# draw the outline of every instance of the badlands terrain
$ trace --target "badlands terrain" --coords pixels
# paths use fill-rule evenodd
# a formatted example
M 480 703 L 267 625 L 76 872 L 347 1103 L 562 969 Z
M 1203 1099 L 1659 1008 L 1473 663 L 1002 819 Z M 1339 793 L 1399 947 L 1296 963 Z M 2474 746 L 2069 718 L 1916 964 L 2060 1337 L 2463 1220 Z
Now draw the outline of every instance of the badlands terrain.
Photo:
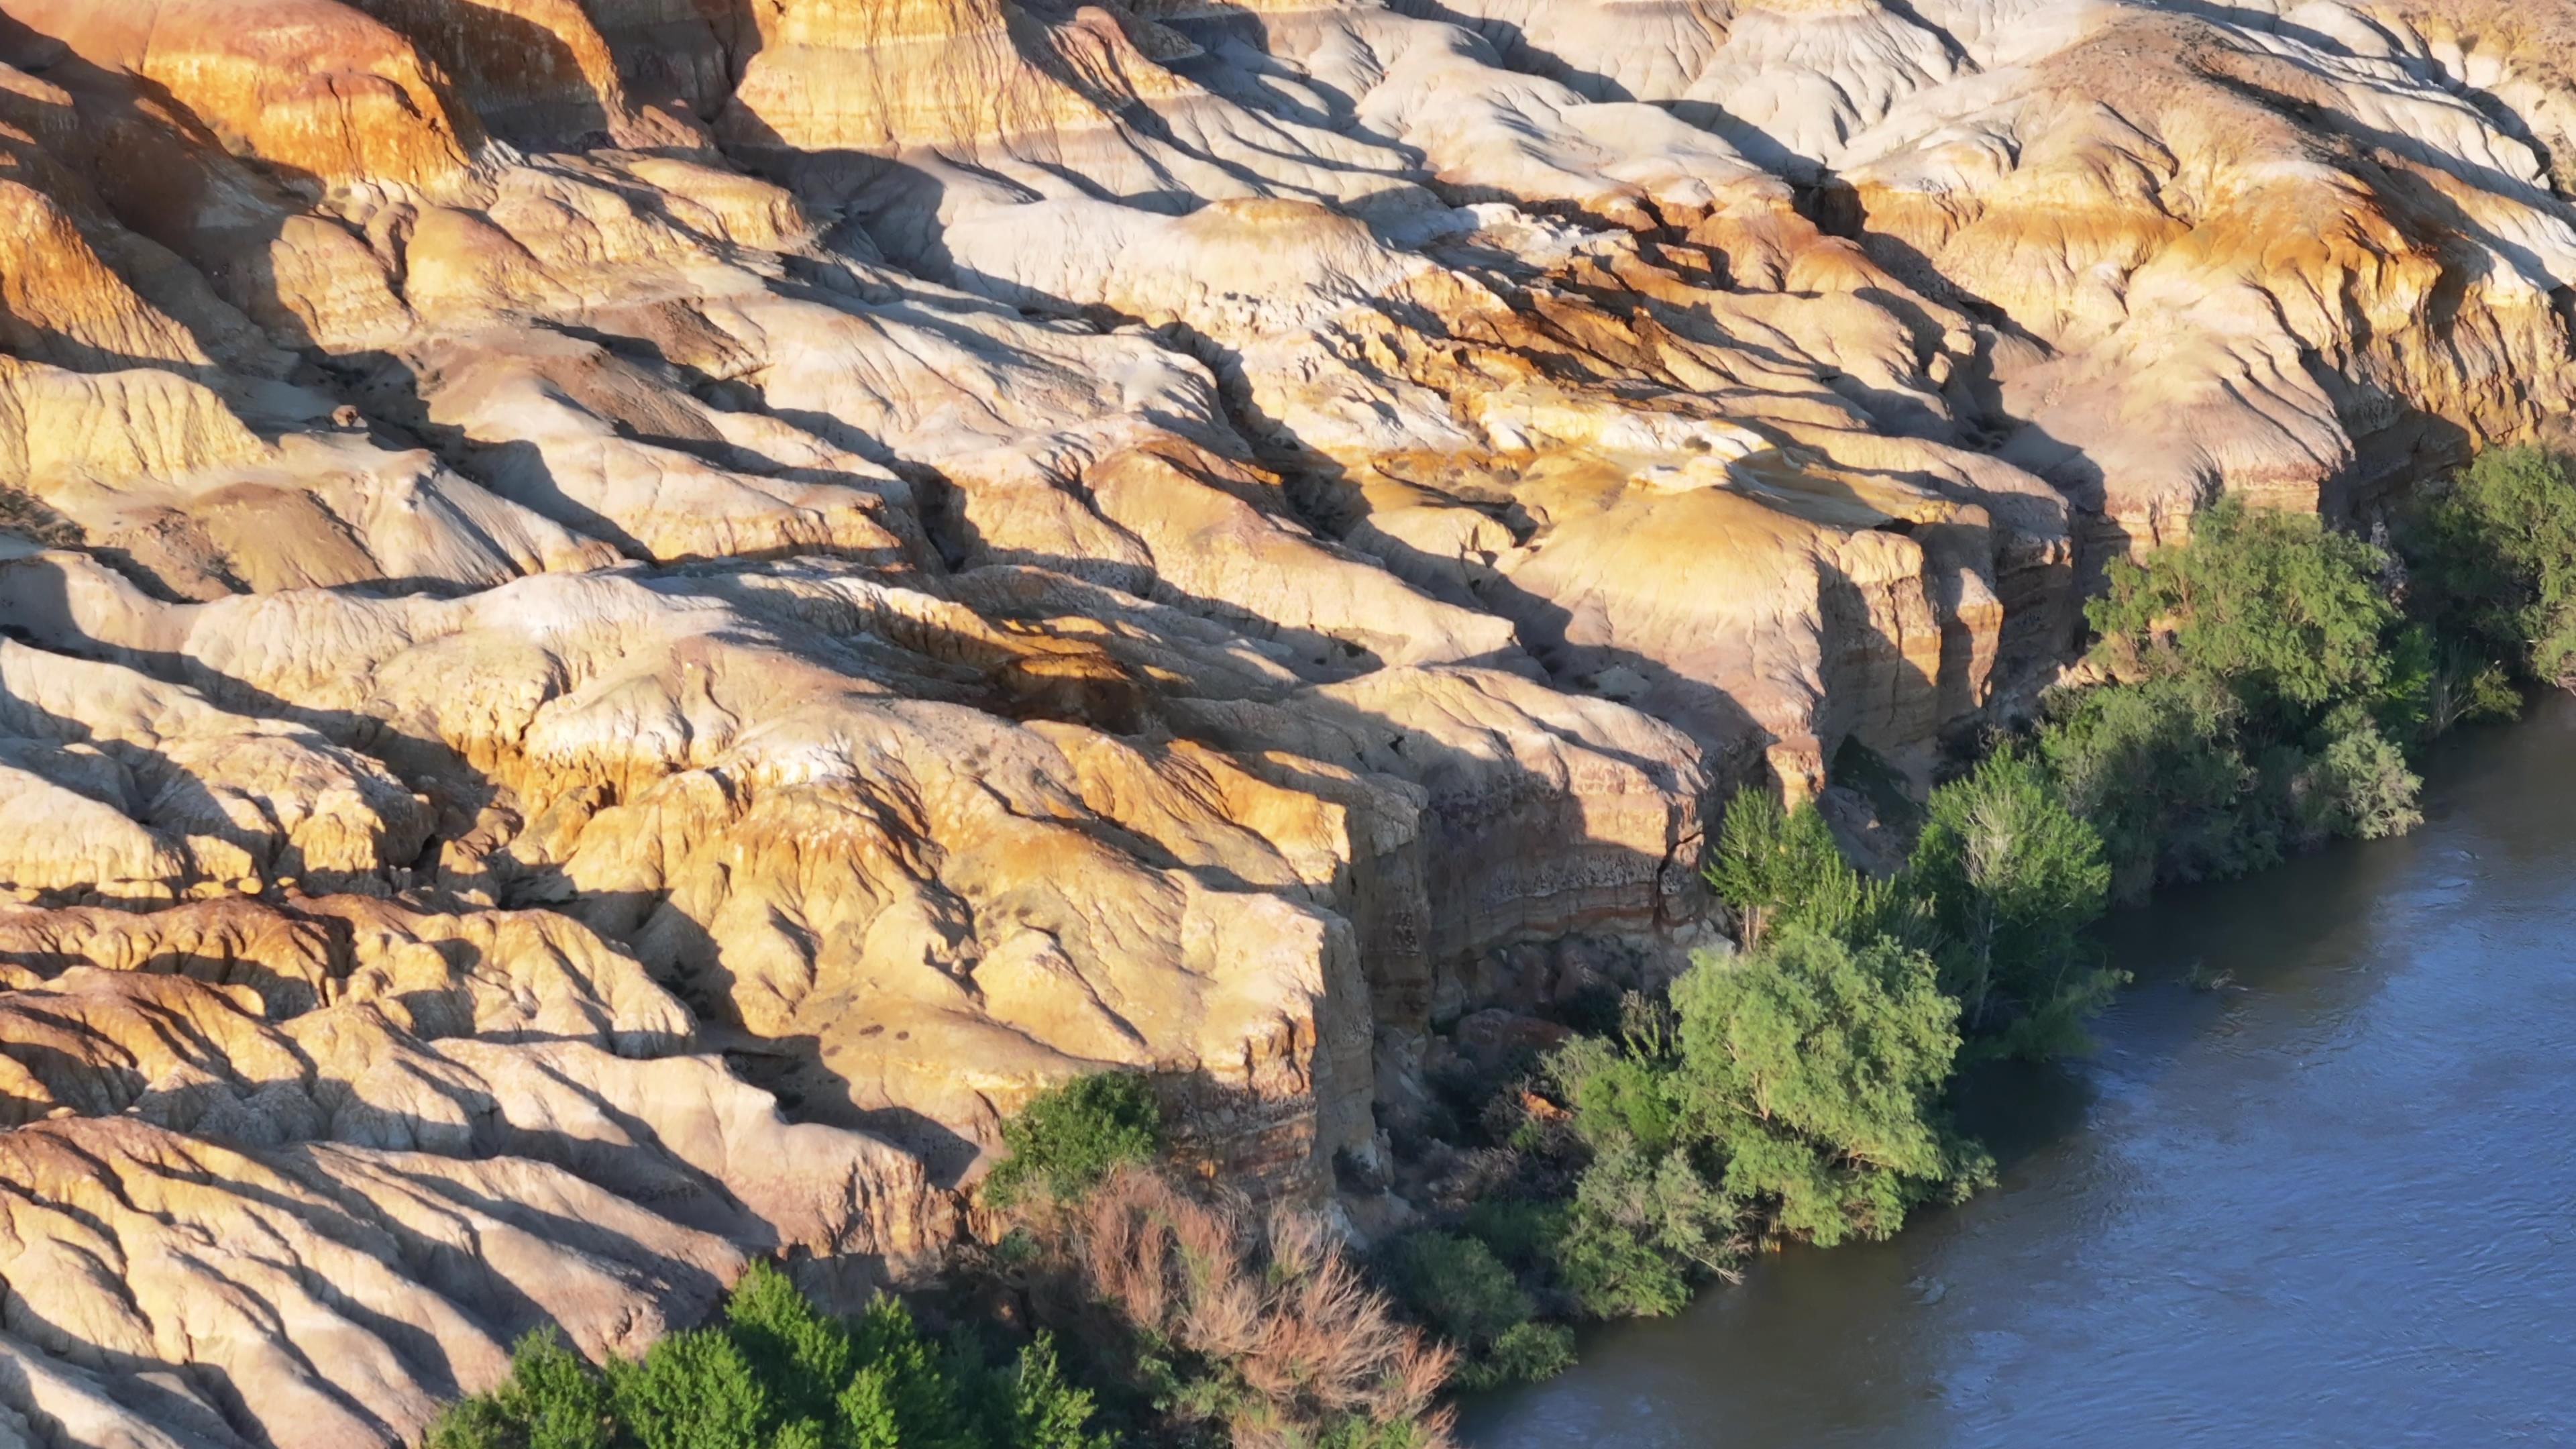
M 198 0 L 0 0 L 0 1040 L 0 1445 L 332 1449 L 401 1444 L 547 1322 L 596 1357 L 698 1319 L 755 1255 L 852 1292 L 920 1270 L 958 1237 L 997 1118 L 1041 1087 L 1102 1066 L 1149 1068 L 1204 1171 L 1379 1222 L 1430 1062 L 1511 1032 L 1534 1000 L 1659 969 L 1711 931 L 1693 882 L 1706 807 L 1744 782 L 1832 796 L 1838 760 L 1927 776 L 1945 747 L 2023 709 L 2073 651 L 2086 581 L 2230 491 L 2368 526 L 2395 491 L 2570 407 L 2576 11 L 2562 0 L 2157 4 L 2094 0 Z

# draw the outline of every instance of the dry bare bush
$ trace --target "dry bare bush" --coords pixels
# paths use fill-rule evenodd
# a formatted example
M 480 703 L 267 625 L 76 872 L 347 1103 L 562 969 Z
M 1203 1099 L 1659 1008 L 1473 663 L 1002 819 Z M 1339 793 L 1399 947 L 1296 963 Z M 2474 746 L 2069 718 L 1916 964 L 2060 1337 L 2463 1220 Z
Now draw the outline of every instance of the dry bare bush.
M 1239 1449 L 1296 1449 L 1323 1441 L 1418 1449 L 1451 1449 L 1451 1414 L 1434 1401 L 1456 1363 L 1454 1351 L 1398 1320 L 1385 1297 L 1369 1287 L 1317 1215 L 1288 1209 L 1259 1212 L 1239 1198 L 1202 1199 L 1146 1168 L 1126 1167 L 1115 1172 L 1081 1203 L 1048 1219 L 1041 1230 L 1081 1296 L 1118 1314 L 1130 1331 L 1196 1361 L 1199 1377 L 1175 1408 L 1183 1416 L 1223 1428 Z

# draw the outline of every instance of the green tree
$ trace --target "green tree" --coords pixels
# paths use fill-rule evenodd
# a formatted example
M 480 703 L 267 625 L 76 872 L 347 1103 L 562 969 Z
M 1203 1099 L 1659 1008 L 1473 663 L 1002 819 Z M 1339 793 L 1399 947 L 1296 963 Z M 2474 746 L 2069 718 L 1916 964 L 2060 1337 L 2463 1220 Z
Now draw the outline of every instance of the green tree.
M 1390 1245 L 1381 1262 L 1388 1285 L 1408 1310 L 1458 1347 L 1464 1359 L 1455 1380 L 1463 1388 L 1489 1388 L 1550 1377 L 1572 1361 L 1570 1334 L 1532 1321 L 1537 1305 L 1512 1272 L 1479 1237 L 1426 1229 L 1406 1234 Z M 1550 1216 L 1544 1261 L 1554 1262 L 1553 1234 L 1563 1215 Z
M 1498 1337 L 1486 1356 L 1462 1370 L 1454 1382 L 1465 1389 L 1491 1389 L 1515 1384 L 1540 1382 L 1562 1373 L 1576 1362 L 1572 1330 L 1562 1325 L 1532 1321 L 1513 1326 Z
M 976 1449 L 966 1408 L 960 1402 L 957 1385 L 940 1348 L 922 1335 L 909 1309 L 897 1297 L 881 1296 L 872 1301 L 851 1328 L 857 1361 L 884 1377 L 884 1398 L 905 1449 Z M 851 1403 L 846 1395 L 841 1400 L 846 1418 Z
M 1574 1130 L 1595 1153 L 1624 1143 L 1657 1154 L 1674 1144 L 1682 1128 L 1679 1109 L 1671 1094 L 1671 1064 L 1602 1037 L 1575 1037 L 1550 1054 L 1545 1069 L 1559 1096 L 1571 1107 Z
M 2364 719 L 2334 734 L 2317 763 L 2315 780 L 2327 806 L 2327 824 L 2332 833 L 2371 840 L 2406 833 L 2422 822 L 2417 803 L 2421 781 L 2408 767 L 2402 752 Z
M 1060 1203 L 1082 1196 L 1121 1163 L 1150 1160 L 1161 1151 L 1161 1113 L 1149 1083 L 1138 1074 L 1105 1072 L 1082 1077 L 1035 1095 L 1016 1115 L 1001 1124 L 1001 1135 L 1008 1154 L 984 1179 L 984 1196 L 998 1206 L 1011 1206 L 1034 1188 Z
M 857 1370 L 835 1400 L 842 1440 L 847 1449 L 904 1449 L 905 1441 L 896 1403 L 893 1371 L 883 1364 L 871 1364 Z
M 2108 569 L 2106 594 L 2087 603 L 2087 618 L 2101 637 L 2096 658 L 2121 675 L 2155 677 L 2195 674 L 2225 682 L 2260 725 L 2301 728 L 2313 714 L 2343 700 L 2379 700 L 2392 680 L 2389 638 L 2401 620 L 2384 584 L 2391 560 L 2366 541 L 2326 529 L 2315 515 L 2253 509 L 2230 497 L 2198 512 L 2189 544 L 2157 549 L 2135 562 L 2119 560 Z
M 614 1415 L 639 1449 L 769 1449 L 764 1431 L 770 1426 L 769 1396 L 739 1346 L 719 1328 L 671 1334 L 653 1345 L 639 1364 L 609 1361 L 607 1378 Z
M 1685 1303 L 1692 1276 L 1727 1272 L 1741 1252 L 1737 1208 L 1697 1169 L 1687 1148 L 1651 1152 L 1629 1143 L 1616 1143 L 1597 1153 L 1579 1176 L 1564 1227 L 1561 1254 L 1580 1267 L 1571 1275 L 1578 1298 L 1599 1317 L 1606 1305 L 1621 1304 L 1627 1314 L 1673 1312 Z M 1659 1266 L 1650 1272 L 1642 1266 L 1649 1259 Z
M 1821 814 L 1808 801 L 1786 811 L 1767 792 L 1749 786 L 1739 790 L 1729 802 L 1703 874 L 1717 895 L 1739 915 L 1743 946 L 1756 949 L 1777 930 L 1799 924 L 1854 940 L 1882 933 L 1906 936 L 1913 932 L 1907 900 L 1855 870 L 1844 857 Z
M 1473 1237 L 1427 1229 L 1407 1233 L 1392 1244 L 1383 1261 L 1388 1279 L 1398 1298 L 1433 1329 L 1471 1353 L 1489 1347 L 1501 1334 L 1533 1317 L 1534 1304 L 1515 1277 L 1485 1243 Z
M 495 1389 L 453 1405 L 428 1431 L 424 1449 L 604 1449 L 610 1441 L 610 1409 L 607 1387 L 551 1329 L 533 1331 L 520 1340 L 513 1351 L 511 1376 Z
M 1021 1351 L 1010 1379 L 1012 1438 L 1015 1449 L 1110 1449 L 1110 1437 L 1089 1428 L 1094 1406 L 1092 1394 L 1069 1383 L 1061 1373 L 1052 1337 L 1042 1330 Z
M 771 1265 L 755 1264 L 729 1297 L 721 1324 L 665 1337 L 637 1363 L 613 1361 L 599 1374 L 550 1334 L 531 1334 L 516 1349 L 509 1380 L 450 1407 L 429 1430 L 429 1449 L 990 1449 L 1109 1449 L 1109 1437 L 1092 1430 L 1093 1396 L 1065 1379 L 1045 1333 L 1024 1348 L 1009 1375 L 995 1373 L 981 1356 L 925 1339 L 900 1300 L 882 1297 L 854 1322 L 823 1314 Z
M 766 1388 L 778 1417 L 788 1422 L 828 1423 L 838 1417 L 836 1401 L 855 1368 L 856 1349 L 847 1326 L 817 1310 L 776 1267 L 756 1260 L 729 1296 L 725 1314 L 732 1338 Z
M 2576 490 L 2561 460 L 2534 446 L 2485 450 L 2417 510 L 2404 534 L 2405 549 L 2425 611 L 2444 633 L 2526 677 L 2549 685 L 2576 682 Z
M 2135 902 L 2157 881 L 2225 878 L 2278 861 L 2282 844 L 2272 819 L 2244 808 L 2257 777 L 2235 731 L 2240 707 L 2232 696 L 2205 680 L 2183 676 L 2064 692 L 2050 699 L 2050 717 L 2035 742 L 2068 809 L 2096 827 L 2118 898 Z
M 2084 1046 L 2083 1022 L 2106 1001 L 2119 979 L 2083 939 L 2083 931 L 2106 907 L 2111 873 L 2096 829 L 2068 809 L 2040 759 L 2007 746 L 1993 754 L 1968 776 L 1934 789 L 1908 868 L 1909 883 L 1925 900 L 1941 934 L 1943 985 L 1961 1002 L 1962 1020 L 1971 1030 L 2000 1033 L 2005 1050 L 2034 1058 Z
M 1678 1261 L 1659 1250 L 1646 1234 L 1614 1215 L 1596 1211 L 1568 1211 L 1559 1241 L 1553 1248 L 1555 1268 L 1583 1315 L 1605 1319 L 1670 1316 L 1689 1304 L 1691 1282 Z
M 2094 659 L 2125 684 L 2080 691 L 2058 708 L 2039 746 L 2072 807 L 2100 829 L 2122 895 L 2135 897 L 2154 879 L 2228 875 L 2269 864 L 2285 849 L 2339 834 L 2387 834 L 2412 824 L 2416 782 L 2401 749 L 2458 714 L 2460 691 L 2478 692 L 2475 674 L 2461 675 L 2432 631 L 2404 619 L 2394 601 L 2403 571 L 2385 551 L 2303 515 L 2254 510 L 2231 498 L 2202 511 L 2191 542 L 2112 566 L 2108 593 L 2087 606 L 2100 636 Z
M 1685 1108 L 1722 1156 L 1724 1194 L 1738 1204 L 1767 1206 L 1780 1229 L 1828 1245 L 1854 1233 L 1881 1237 L 1899 1227 L 1908 1204 L 1951 1178 L 1954 1168 L 1935 1110 L 1958 1050 L 1957 1003 L 1939 989 L 1937 969 L 1928 957 L 1881 938 L 1856 947 L 1808 928 L 1792 928 L 1737 961 L 1705 956 L 1673 986 L 1681 1056 L 1676 1088 Z

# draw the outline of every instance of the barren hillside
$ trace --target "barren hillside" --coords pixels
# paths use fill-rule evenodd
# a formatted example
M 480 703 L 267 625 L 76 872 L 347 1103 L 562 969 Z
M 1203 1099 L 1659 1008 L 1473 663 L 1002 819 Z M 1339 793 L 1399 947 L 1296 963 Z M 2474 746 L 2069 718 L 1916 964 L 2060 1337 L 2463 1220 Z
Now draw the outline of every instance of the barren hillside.
M 2395 489 L 2570 407 L 2576 15 L 2561 0 L 2213 5 L 2096 0 L 1135 0 L 0 0 L 0 888 L 0 1444 L 319 1449 L 401 1444 L 543 1322 L 597 1355 L 695 1319 L 758 1253 L 861 1287 L 936 1257 L 1000 1112 L 1083 1070 L 1147 1067 L 1209 1170 L 1363 1216 L 1441 1028 L 1584 977 L 1651 971 L 1706 930 L 1694 877 L 1707 802 L 1746 780 L 1814 793 L 1851 741 L 1908 772 L 2029 698 L 2070 653 L 2086 579 L 2227 492 L 2367 523 Z

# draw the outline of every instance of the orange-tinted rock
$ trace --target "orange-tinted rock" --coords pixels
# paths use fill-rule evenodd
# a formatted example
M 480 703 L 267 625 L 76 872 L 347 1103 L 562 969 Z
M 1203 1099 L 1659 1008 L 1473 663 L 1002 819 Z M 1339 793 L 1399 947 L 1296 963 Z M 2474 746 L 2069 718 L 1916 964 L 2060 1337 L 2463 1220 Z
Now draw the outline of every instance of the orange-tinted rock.
M 0 0 L 0 817 L 0 1152 L 9 1182 L 0 1408 L 76 1442 L 396 1444 L 541 1321 L 604 1356 L 697 1317 L 751 1254 L 782 1253 L 853 1286 L 934 1258 L 956 1227 L 951 1184 L 1019 1102 L 1076 1072 L 1151 1072 L 1191 1158 L 1249 1189 L 1313 1201 L 1369 1171 L 1419 1092 L 1434 1017 L 1492 1058 L 1546 1044 L 1520 1012 L 1596 982 L 1566 938 L 1645 982 L 1707 936 L 1695 877 L 1708 804 L 1747 780 L 1817 793 L 1854 740 L 1910 771 L 2030 697 L 2072 646 L 2081 577 L 2223 491 L 2341 512 L 2566 405 L 2575 234 L 2550 169 L 2576 142 L 2564 5 L 2307 5 L 2291 23 L 2255 11 L 2021 0 L 1452 0 L 1042 6 L 983 0 Z

